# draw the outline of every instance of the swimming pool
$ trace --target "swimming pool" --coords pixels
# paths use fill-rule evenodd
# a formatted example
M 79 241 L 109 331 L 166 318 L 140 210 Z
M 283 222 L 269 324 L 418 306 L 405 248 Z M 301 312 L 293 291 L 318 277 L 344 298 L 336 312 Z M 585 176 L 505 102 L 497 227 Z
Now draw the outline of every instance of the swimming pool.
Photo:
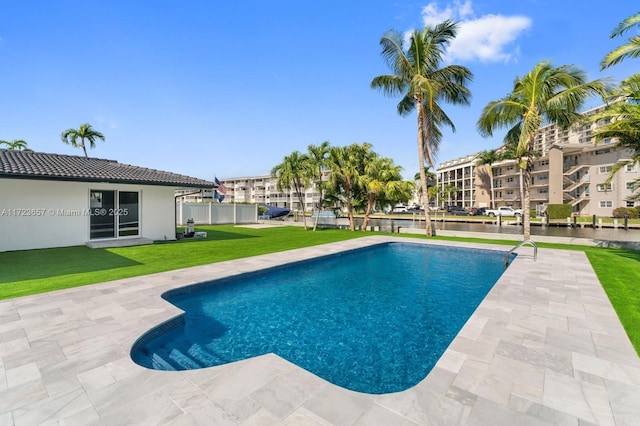
M 165 370 L 185 370 L 224 364 L 272 352 L 339 386 L 361 392 L 376 394 L 403 391 L 424 379 L 457 333 L 504 271 L 504 252 L 403 243 L 384 243 L 365 248 L 191 286 L 165 293 L 162 297 L 185 311 L 184 315 L 152 329 L 138 340 L 131 351 L 132 359 L 143 367 Z

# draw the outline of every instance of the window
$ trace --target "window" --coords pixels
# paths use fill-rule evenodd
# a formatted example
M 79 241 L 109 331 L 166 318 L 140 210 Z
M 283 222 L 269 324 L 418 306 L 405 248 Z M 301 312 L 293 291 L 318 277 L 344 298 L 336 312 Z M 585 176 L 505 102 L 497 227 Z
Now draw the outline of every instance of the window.
M 600 166 L 599 168 L 599 172 L 602 174 L 606 173 L 610 173 L 612 170 L 612 166 L 610 165 L 608 166 Z
M 548 159 L 546 160 L 541 160 L 539 164 L 540 166 L 544 166 L 549 164 L 549 160 Z
M 597 150 L 595 151 L 595 155 L 601 155 L 606 154 L 612 151 L 611 150 L 610 148 L 606 148 L 608 149 Z
M 546 189 L 540 189 L 539 192 L 541 194 L 547 194 L 548 192 L 548 190 Z
M 609 208 L 613 207 L 612 202 L 613 201 L 600 201 L 599 204 L 601 208 Z
M 507 196 L 511 196 L 510 195 L 512 196 L 514 193 L 514 191 L 512 190 L 507 190 L 506 192 Z
M 539 176 L 539 179 L 542 180 L 548 180 L 548 174 L 543 174 Z
M 635 181 L 628 181 L 630 182 L 626 182 L 626 189 L 628 190 L 632 190 L 632 191 L 636 189 Z
M 625 168 L 625 171 L 628 172 L 636 172 L 637 170 L 636 165 L 634 164 L 627 164 Z
M 598 184 L 596 185 L 598 193 L 599 192 L 607 192 L 612 190 L 612 184 L 601 183 L 603 184 Z
M 507 183 L 511 183 L 514 182 L 514 178 L 513 177 L 509 177 L 506 179 Z
M 634 207 L 634 202 L 632 201 L 627 201 L 626 203 L 626 207 Z

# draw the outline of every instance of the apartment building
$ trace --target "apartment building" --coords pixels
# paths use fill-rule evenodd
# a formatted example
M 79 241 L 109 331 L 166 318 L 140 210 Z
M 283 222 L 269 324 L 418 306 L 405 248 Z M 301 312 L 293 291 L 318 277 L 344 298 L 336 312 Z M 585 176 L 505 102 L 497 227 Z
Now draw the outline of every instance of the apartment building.
M 219 181 L 226 187 L 226 195 L 225 193 L 223 203 L 264 203 L 278 207 L 285 207 L 294 210 L 300 210 L 311 211 L 316 206 L 320 199 L 320 192 L 312 182 L 308 188 L 304 188 L 304 207 L 300 206 L 297 193 L 293 190 L 285 191 L 279 191 L 277 188 L 277 179 L 269 175 L 263 175 L 261 176 L 255 176 L 230 178 Z M 183 202 L 209 202 L 213 201 L 213 189 L 209 190 L 203 190 L 202 193 L 193 193 L 193 191 L 183 190 L 177 191 L 175 195 L 180 196 Z
M 596 145 L 593 134 L 601 123 L 576 125 L 565 130 L 554 124 L 542 127 L 536 136 L 534 148 L 540 155 L 533 161 L 530 191 L 531 209 L 540 213 L 546 209 L 547 204 L 570 204 L 576 214 L 587 215 L 611 216 L 614 208 L 640 206 L 639 202 L 626 201 L 634 189 L 634 181 L 640 177 L 640 173 L 636 166 L 627 166 L 617 173 L 611 182 L 607 182 L 615 165 L 630 158 L 631 153 L 617 146 L 615 140 L 605 140 Z M 446 188 L 455 187 L 456 191 L 446 193 L 439 203 L 466 207 L 489 207 L 491 201 L 490 180 L 492 176 L 494 185 L 495 205 L 522 208 L 521 183 L 521 170 L 516 160 L 505 160 L 489 166 L 478 164 L 478 153 L 444 162 L 436 170 L 439 185 L 443 193 Z M 601 111 L 604 105 L 583 113 L 588 116 Z

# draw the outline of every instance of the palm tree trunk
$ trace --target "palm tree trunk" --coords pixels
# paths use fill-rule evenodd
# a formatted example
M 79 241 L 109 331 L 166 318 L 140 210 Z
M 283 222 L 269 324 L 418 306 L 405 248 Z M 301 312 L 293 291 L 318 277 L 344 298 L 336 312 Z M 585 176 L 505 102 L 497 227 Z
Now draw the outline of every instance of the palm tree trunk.
M 367 202 L 364 218 L 363 217 L 362 231 L 366 231 L 370 219 L 370 215 L 373 208 L 373 204 L 375 203 L 375 196 L 369 196 Z
M 531 177 L 533 158 L 533 139 L 529 140 L 529 145 L 527 155 L 527 163 L 524 169 L 524 190 L 523 205 L 523 239 L 528 241 L 531 237 L 530 228 L 530 191 Z
M 306 219 L 304 204 L 304 200 L 302 196 L 302 191 L 301 193 L 302 185 L 295 181 L 294 186 L 294 190 L 295 190 L 297 194 L 298 202 L 302 210 L 303 222 L 304 229 L 306 232 L 307 228 Z
M 427 182 L 425 169 L 424 136 L 424 113 L 421 107 L 421 100 L 419 97 L 415 97 L 416 109 L 417 109 L 418 131 L 418 154 L 419 162 L 420 184 L 423 194 L 427 194 Z M 428 201 L 428 197 L 423 197 L 423 206 L 425 214 L 425 232 L 427 237 L 432 237 L 432 229 Z
M 81 139 L 81 144 L 84 154 L 85 158 L 88 158 L 88 156 L 84 141 L 84 138 Z

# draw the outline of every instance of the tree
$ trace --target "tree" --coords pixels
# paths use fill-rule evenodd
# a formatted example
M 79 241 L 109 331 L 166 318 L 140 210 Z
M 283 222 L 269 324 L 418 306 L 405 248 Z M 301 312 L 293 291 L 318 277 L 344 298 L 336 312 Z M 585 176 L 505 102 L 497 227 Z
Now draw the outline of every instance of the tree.
M 604 98 L 608 90 L 608 85 L 605 80 L 596 80 L 588 82 L 585 73 L 577 67 L 570 65 L 555 67 L 543 60 L 524 76 L 515 78 L 513 91 L 503 98 L 489 103 L 485 106 L 477 123 L 478 130 L 484 136 L 492 136 L 496 128 L 510 127 L 505 137 L 505 142 L 516 141 L 516 155 L 520 158 L 526 158 L 526 166 L 524 173 L 523 222 L 525 240 L 530 239 L 530 190 L 532 163 L 534 155 L 534 138 L 543 123 L 555 123 L 563 129 L 582 119 L 579 111 L 588 97 L 597 94 Z
M 86 144 L 88 142 L 90 148 L 94 148 L 96 140 L 105 141 L 105 136 L 101 133 L 93 128 L 91 124 L 85 123 L 80 125 L 79 129 L 68 129 L 61 133 L 61 138 L 63 143 L 72 145 L 74 147 L 78 147 L 83 148 L 84 156 L 88 158 Z
M 478 165 L 487 165 L 489 174 L 491 203 L 492 209 L 495 209 L 495 196 L 492 165 L 496 163 L 501 159 L 496 149 L 490 150 L 485 150 L 480 153 L 478 157 Z
M 310 166 L 313 171 L 313 179 L 316 189 L 321 193 L 317 207 L 318 211 L 314 225 L 314 232 L 316 229 L 322 208 L 324 196 L 324 191 L 322 178 L 323 174 L 323 170 L 326 166 L 329 149 L 330 145 L 328 141 L 324 141 L 319 145 L 308 145 L 308 155 Z
M 304 229 L 307 230 L 305 210 L 304 191 L 305 187 L 309 185 L 310 179 L 312 175 L 312 170 L 308 155 L 295 151 L 283 159 L 283 162 L 275 166 L 270 173 L 277 178 L 277 187 L 279 191 L 285 190 L 289 191 L 292 189 L 297 197 L 299 205 L 302 211 Z
M 377 202 L 385 203 L 390 202 L 394 204 L 399 201 L 406 201 L 410 198 L 415 186 L 413 181 L 404 181 L 401 175 L 402 167 L 394 164 L 393 159 L 376 156 L 365 163 L 364 172 L 359 181 L 366 193 L 366 207 L 362 227 L 365 232 L 372 212 Z
M 11 150 L 17 150 L 21 151 L 28 150 L 27 143 L 26 141 L 18 139 L 11 140 L 13 141 L 0 140 L 0 145 L 6 145 L 6 149 Z
M 470 91 L 466 86 L 471 80 L 472 74 L 465 66 L 451 65 L 439 68 L 444 59 L 445 49 L 456 36 L 457 26 L 454 22 L 448 20 L 431 27 L 427 27 L 420 31 L 416 30 L 411 34 L 408 49 L 404 50 L 403 35 L 393 30 L 386 33 L 380 41 L 382 56 L 394 74 L 376 76 L 371 83 L 371 87 L 383 91 L 386 95 L 403 96 L 397 107 L 399 114 L 405 116 L 417 110 L 417 141 L 421 193 L 427 193 L 427 178 L 425 172 L 425 158 L 429 166 L 433 167 L 433 161 L 442 138 L 441 126 L 448 126 L 455 132 L 455 126 L 442 108 L 441 103 L 446 102 L 454 104 L 468 105 L 470 100 Z M 426 223 L 426 236 L 432 236 L 431 223 L 427 200 L 423 200 Z
M 628 43 L 618 47 L 605 56 L 601 62 L 601 70 L 617 64 L 626 58 L 636 58 L 640 57 L 640 35 L 636 35 L 628 39 Z M 627 18 L 621 22 L 615 27 L 610 36 L 612 39 L 620 36 L 634 27 L 640 28 L 640 12 Z
M 442 198 L 446 198 L 448 200 L 446 204 L 451 205 L 451 200 L 452 196 L 456 196 L 459 190 L 460 189 L 456 186 L 449 184 L 443 186 L 443 187 L 440 191 Z
M 424 166 L 427 185 L 427 194 L 429 194 L 429 189 L 437 184 L 437 178 L 436 174 L 430 171 L 431 166 Z M 422 188 L 420 185 L 420 172 L 417 172 L 414 176 L 414 181 L 418 181 L 417 189 L 417 193 L 420 204 L 424 204 Z M 432 198 L 433 197 L 428 197 L 427 202 Z
M 355 231 L 354 211 L 354 207 L 362 201 L 363 194 L 360 180 L 364 173 L 365 164 L 374 157 L 370 144 L 365 142 L 361 145 L 355 144 L 343 147 L 331 147 L 329 150 L 328 161 L 328 165 L 331 170 L 328 183 L 332 199 L 340 202 L 342 206 L 346 207 L 351 231 Z
M 593 133 L 597 144 L 606 139 L 616 139 L 619 147 L 628 149 L 631 153 L 631 158 L 626 161 L 617 162 L 613 167 L 607 183 L 611 182 L 616 173 L 628 165 L 640 165 L 640 74 L 635 74 L 621 82 L 619 88 L 613 91 L 610 97 L 613 102 L 604 111 L 591 117 L 592 122 L 600 121 L 605 123 Z M 640 200 L 640 178 L 633 183 L 636 191 L 628 200 Z

